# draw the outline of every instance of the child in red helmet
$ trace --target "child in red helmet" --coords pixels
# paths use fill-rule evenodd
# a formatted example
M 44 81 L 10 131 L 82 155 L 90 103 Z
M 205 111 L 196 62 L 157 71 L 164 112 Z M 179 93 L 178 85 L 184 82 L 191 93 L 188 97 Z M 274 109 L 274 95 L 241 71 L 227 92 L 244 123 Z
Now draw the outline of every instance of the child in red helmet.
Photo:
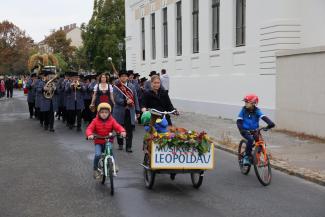
M 245 105 L 240 112 L 237 119 L 237 126 L 241 134 L 247 141 L 245 153 L 243 160 L 243 165 L 248 166 L 246 165 L 250 165 L 250 163 L 252 148 L 255 139 L 254 136 L 249 132 L 252 131 L 257 130 L 259 127 L 259 123 L 260 119 L 261 119 L 267 123 L 267 128 L 270 129 L 274 127 L 275 127 L 275 125 L 268 117 L 264 115 L 260 109 L 257 106 L 259 99 L 257 95 L 253 94 L 250 94 L 245 96 L 243 101 L 245 102 Z

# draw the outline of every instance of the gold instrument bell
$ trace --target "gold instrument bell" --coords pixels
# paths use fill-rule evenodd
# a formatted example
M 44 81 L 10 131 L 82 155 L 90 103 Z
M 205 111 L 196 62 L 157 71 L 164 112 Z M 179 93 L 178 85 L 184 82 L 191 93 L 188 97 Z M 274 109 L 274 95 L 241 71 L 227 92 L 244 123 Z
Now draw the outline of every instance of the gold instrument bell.
M 44 90 L 43 94 L 46 99 L 52 99 L 53 96 L 56 89 L 56 86 L 54 81 L 56 80 L 58 76 L 56 74 L 56 67 L 54 66 L 45 66 L 42 70 L 42 74 L 43 72 L 45 77 L 48 76 L 49 78 L 47 82 L 44 86 Z

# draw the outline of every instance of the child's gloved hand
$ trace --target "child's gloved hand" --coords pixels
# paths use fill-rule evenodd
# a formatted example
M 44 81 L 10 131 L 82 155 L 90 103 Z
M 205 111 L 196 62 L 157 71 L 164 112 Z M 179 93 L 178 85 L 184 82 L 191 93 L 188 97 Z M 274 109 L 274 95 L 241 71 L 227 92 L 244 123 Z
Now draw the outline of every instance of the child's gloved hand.
M 126 136 L 126 132 L 123 132 L 119 135 L 121 135 L 121 137 L 125 138 Z

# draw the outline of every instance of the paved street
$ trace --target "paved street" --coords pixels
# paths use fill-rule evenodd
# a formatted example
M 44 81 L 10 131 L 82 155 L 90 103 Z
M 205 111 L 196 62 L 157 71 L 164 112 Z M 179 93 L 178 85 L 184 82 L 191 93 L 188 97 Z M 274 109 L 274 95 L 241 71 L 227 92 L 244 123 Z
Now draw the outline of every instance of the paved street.
M 54 134 L 40 128 L 37 121 L 28 119 L 29 115 L 24 96 L 20 92 L 16 98 L 0 101 L 0 217 L 37 217 L 57 216 L 78 217 L 85 216 L 157 217 L 180 217 L 190 216 L 201 217 L 216 216 L 220 217 L 255 216 L 272 217 L 276 216 L 313 217 L 320 217 L 325 215 L 325 188 L 321 186 L 273 170 L 273 183 L 268 187 L 262 187 L 252 171 L 247 177 L 240 173 L 235 156 L 216 149 L 216 169 L 206 173 L 202 187 L 198 190 L 191 187 L 190 175 L 179 175 L 174 182 L 166 175 L 158 175 L 153 191 L 144 187 L 141 164 L 143 155 L 141 140 L 144 132 L 140 126 L 136 128 L 133 149 L 135 153 L 129 154 L 115 150 L 120 169 L 118 176 L 115 180 L 116 190 L 114 197 L 110 196 L 108 186 L 103 186 L 93 180 L 92 175 L 93 144 L 85 140 L 83 134 L 68 130 L 61 122 L 56 121 Z

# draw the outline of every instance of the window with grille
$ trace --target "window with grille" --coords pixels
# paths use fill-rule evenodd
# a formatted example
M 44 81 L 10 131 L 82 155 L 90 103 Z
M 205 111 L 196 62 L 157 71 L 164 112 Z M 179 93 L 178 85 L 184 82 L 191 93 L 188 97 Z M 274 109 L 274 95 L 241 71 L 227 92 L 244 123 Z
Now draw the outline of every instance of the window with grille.
M 141 40 L 142 60 L 145 60 L 145 18 L 143 18 L 145 17 L 141 18 Z
M 167 58 L 168 56 L 168 31 L 167 14 L 167 7 L 165 8 L 163 8 L 163 54 L 164 58 Z
M 155 14 L 151 14 L 151 39 L 152 51 L 151 49 L 152 53 L 152 59 L 156 59 L 156 42 L 155 27 Z
M 181 11 L 182 7 L 181 1 L 180 1 L 176 3 L 176 40 L 177 46 L 176 44 L 177 50 L 177 54 L 178 56 L 182 55 L 182 15 Z
M 236 46 L 244 46 L 245 44 L 246 36 L 245 32 L 246 22 L 246 0 L 236 0 Z
M 193 0 L 193 9 L 192 13 L 193 21 L 193 53 L 198 53 L 199 51 L 199 1 L 197 0 Z
M 220 31 L 219 33 L 220 27 L 220 0 L 212 0 L 212 50 L 218 50 L 220 47 Z

